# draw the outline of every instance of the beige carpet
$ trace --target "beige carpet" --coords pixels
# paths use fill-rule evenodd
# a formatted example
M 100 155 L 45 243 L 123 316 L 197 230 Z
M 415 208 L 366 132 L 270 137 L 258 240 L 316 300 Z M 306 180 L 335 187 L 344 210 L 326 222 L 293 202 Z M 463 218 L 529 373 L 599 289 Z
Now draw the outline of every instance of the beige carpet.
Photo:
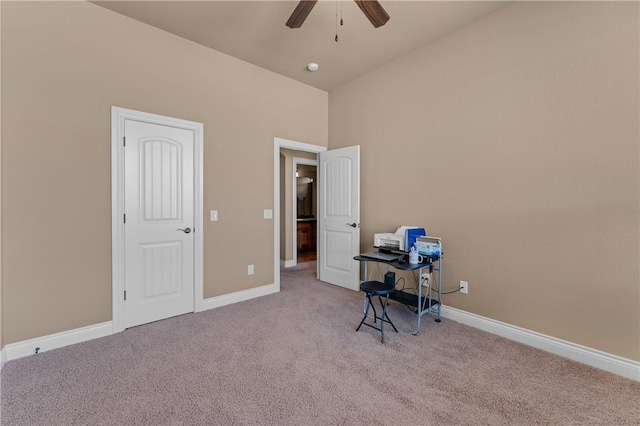
M 420 336 L 389 331 L 386 345 L 381 344 L 378 331 L 365 327 L 356 333 L 362 307 L 362 295 L 316 281 L 313 262 L 283 271 L 281 293 L 197 314 L 190 314 L 134 328 L 115 335 L 9 362 L 1 372 L 1 425 L 328 425 L 533 424 L 586 424 L 603 425 L 640 424 L 640 383 L 626 379 L 446 320 L 439 324 L 427 318 Z M 410 326 L 413 317 L 405 307 L 394 305 L 389 316 L 401 326 Z

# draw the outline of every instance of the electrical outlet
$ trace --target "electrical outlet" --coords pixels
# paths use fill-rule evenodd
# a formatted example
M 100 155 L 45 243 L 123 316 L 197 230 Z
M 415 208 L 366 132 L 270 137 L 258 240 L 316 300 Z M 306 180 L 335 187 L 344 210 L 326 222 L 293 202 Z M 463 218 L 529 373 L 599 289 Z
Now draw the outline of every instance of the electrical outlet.
M 429 287 L 431 282 L 431 274 L 429 273 L 423 273 L 422 276 L 422 285 L 426 287 Z
M 248 275 L 253 275 L 254 273 L 254 265 L 252 264 L 250 265 L 248 265 Z
M 464 281 L 460 281 L 460 293 L 464 294 L 468 294 L 468 282 Z

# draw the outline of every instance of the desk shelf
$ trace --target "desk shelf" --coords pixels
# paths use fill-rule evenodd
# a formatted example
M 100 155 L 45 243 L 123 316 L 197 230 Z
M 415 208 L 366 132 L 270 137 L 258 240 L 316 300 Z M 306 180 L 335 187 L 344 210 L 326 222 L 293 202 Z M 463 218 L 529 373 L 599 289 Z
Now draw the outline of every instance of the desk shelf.
M 418 302 L 420 296 L 397 289 L 392 293 L 389 296 L 390 299 L 414 308 L 419 308 Z M 423 313 L 434 312 L 438 312 L 440 305 L 440 301 L 433 299 L 431 299 L 427 296 L 423 296 L 420 298 L 421 302 L 420 304 Z

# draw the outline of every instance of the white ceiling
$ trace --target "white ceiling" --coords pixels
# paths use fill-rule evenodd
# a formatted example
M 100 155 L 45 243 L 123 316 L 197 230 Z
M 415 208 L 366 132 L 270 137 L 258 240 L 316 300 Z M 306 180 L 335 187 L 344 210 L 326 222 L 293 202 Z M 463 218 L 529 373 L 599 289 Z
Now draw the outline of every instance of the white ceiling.
M 284 25 L 298 1 L 145 1 L 124 1 L 94 1 L 99 5 L 148 24 L 312 86 L 329 91 L 361 75 L 485 16 L 509 3 L 498 1 L 414 1 L 380 0 L 381 4 L 391 17 L 387 24 L 377 29 L 373 27 L 354 2 L 350 0 L 320 0 L 300 29 L 290 29 Z M 336 13 L 343 16 L 344 26 L 338 26 L 339 41 L 335 42 L 336 28 Z M 321 67 L 313 74 L 305 69 L 308 62 L 317 62 Z

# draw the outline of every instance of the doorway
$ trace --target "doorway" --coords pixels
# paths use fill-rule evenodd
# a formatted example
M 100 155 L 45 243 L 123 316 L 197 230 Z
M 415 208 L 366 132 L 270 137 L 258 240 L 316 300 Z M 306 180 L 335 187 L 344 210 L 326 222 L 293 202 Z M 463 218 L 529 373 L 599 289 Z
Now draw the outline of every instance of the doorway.
M 281 222 L 293 219 L 290 212 L 287 220 L 287 204 L 281 194 L 292 193 L 282 188 L 282 181 L 291 173 L 281 166 L 282 148 L 314 154 L 317 159 L 317 198 L 318 202 L 317 229 L 317 249 L 316 276 L 322 281 L 355 290 L 359 287 L 360 267 L 354 258 L 360 251 L 360 147 L 356 146 L 334 149 L 330 151 L 323 147 L 278 138 L 274 138 L 274 281 L 277 291 L 280 291 L 280 275 L 281 259 L 284 267 L 287 267 L 281 249 L 287 241 L 286 232 L 292 230 L 292 226 L 281 226 Z
M 274 137 L 274 261 L 274 283 L 280 292 L 280 267 L 288 268 L 296 265 L 293 259 L 298 254 L 293 249 L 294 233 L 297 233 L 297 222 L 294 218 L 295 211 L 293 202 L 298 198 L 294 191 L 295 173 L 292 158 L 296 157 L 315 162 L 318 153 L 326 151 L 326 147 L 314 145 Z M 291 157 L 286 161 L 285 151 L 292 151 L 286 154 Z
M 292 183 L 295 182 L 292 188 L 294 192 L 292 198 L 293 223 L 292 240 L 293 264 L 316 261 L 317 257 L 317 210 L 318 206 L 317 199 L 317 160 L 297 157 L 293 157 L 292 162 Z

